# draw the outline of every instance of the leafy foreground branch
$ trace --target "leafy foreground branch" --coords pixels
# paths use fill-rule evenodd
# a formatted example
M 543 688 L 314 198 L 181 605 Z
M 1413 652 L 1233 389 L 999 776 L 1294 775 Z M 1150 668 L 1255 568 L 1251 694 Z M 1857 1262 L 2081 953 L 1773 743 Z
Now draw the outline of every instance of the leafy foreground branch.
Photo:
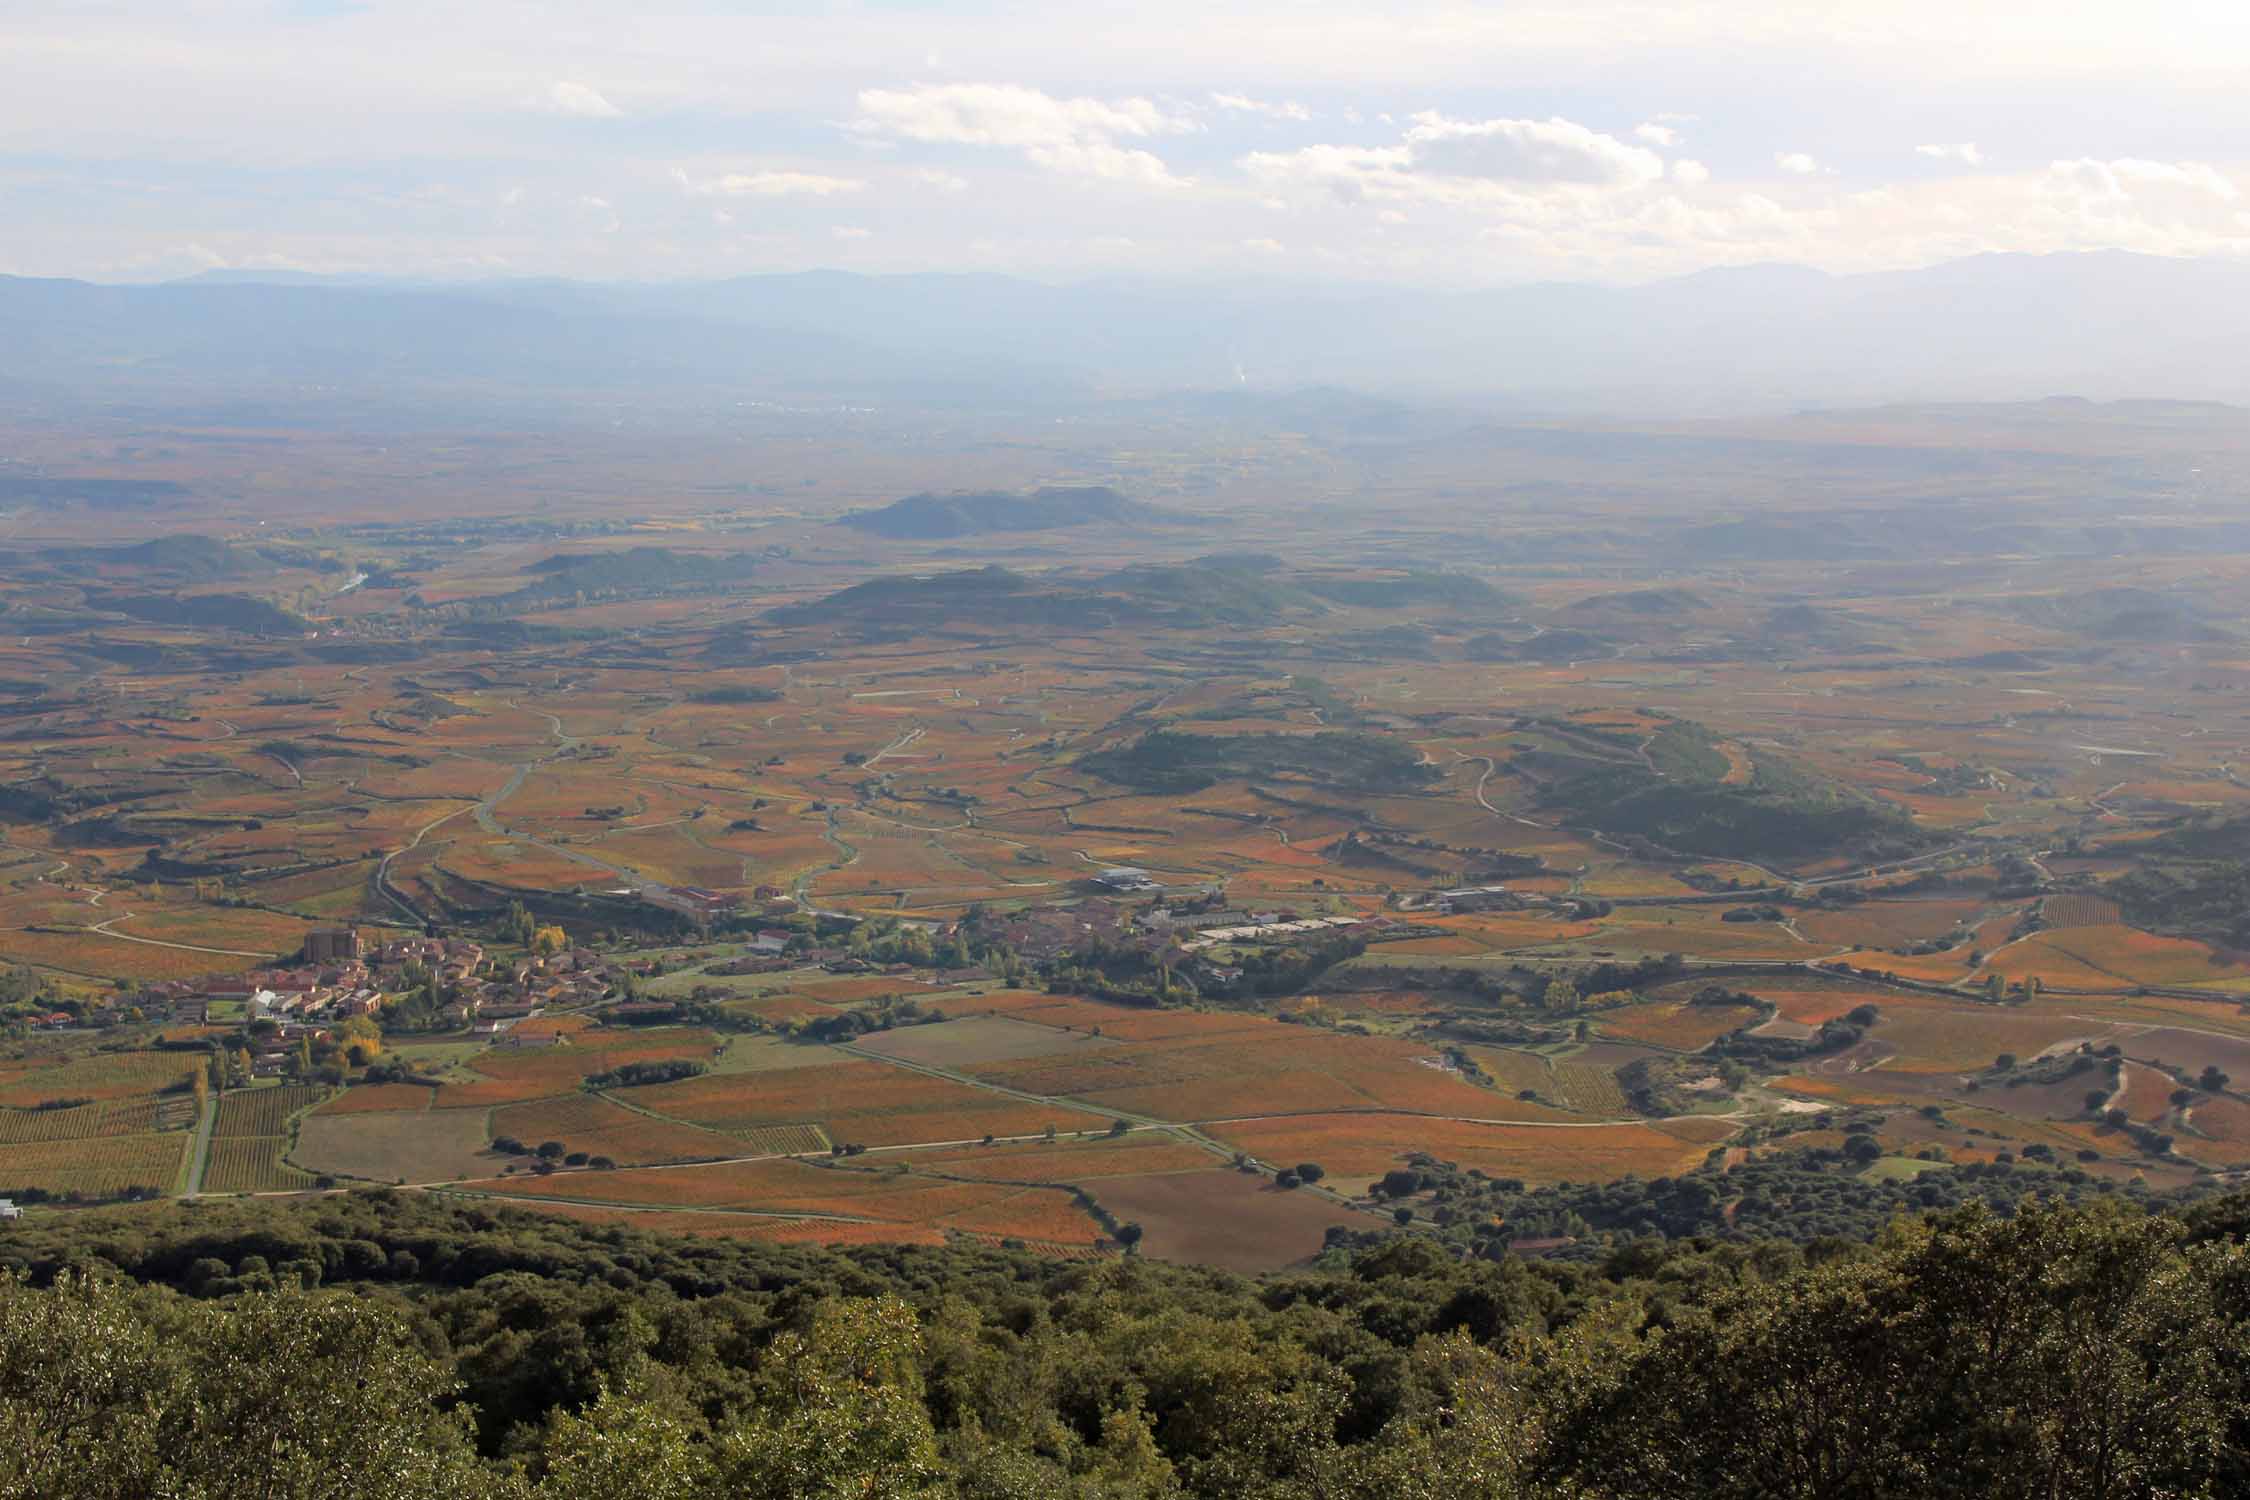
M 2242 1242 L 2250 1200 L 2235 1196 L 2165 1217 L 2110 1203 L 2029 1207 L 2005 1219 L 1979 1206 L 1888 1232 L 1880 1246 L 1810 1262 L 1796 1246 L 1682 1242 L 1627 1245 L 1600 1269 L 1465 1261 L 1406 1238 L 1335 1265 L 1266 1283 L 1131 1261 L 1061 1267 L 985 1252 L 812 1253 L 771 1247 L 705 1246 L 385 1199 L 154 1230 L 125 1220 L 50 1235 L 0 1288 L 0 1500 L 34 1497 L 403 1497 L 670 1500 L 674 1497 L 1268 1497 L 1539 1497 L 2220 1496 L 2250 1487 L 2250 1266 Z M 515 1268 L 528 1258 L 551 1262 L 552 1280 Z

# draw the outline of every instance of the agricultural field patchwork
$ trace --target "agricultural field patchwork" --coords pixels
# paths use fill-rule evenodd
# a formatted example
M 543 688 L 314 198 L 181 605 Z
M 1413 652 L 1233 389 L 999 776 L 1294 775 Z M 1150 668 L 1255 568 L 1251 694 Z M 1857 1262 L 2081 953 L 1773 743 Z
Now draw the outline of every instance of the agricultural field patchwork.
M 452 1185 L 612 1222 L 783 1241 L 1023 1241 L 1065 1256 L 1116 1253 L 1105 1218 L 1142 1224 L 1145 1253 L 1267 1270 L 1389 1219 L 1364 1188 L 1419 1160 L 1531 1184 L 1661 1178 L 1756 1152 L 1882 1148 L 1878 1183 L 2029 1151 L 2160 1184 L 2250 1172 L 2250 928 L 2242 923 L 2250 755 L 2249 564 L 2221 548 L 2084 557 L 2100 507 L 2039 465 L 1943 486 L 1886 470 L 1859 510 L 1776 522 L 1771 557 L 1717 544 L 1742 496 L 1800 486 L 1714 457 L 1691 493 L 1643 493 L 1558 451 L 1515 455 L 1523 495 L 1577 495 L 1569 520 L 1483 489 L 1493 466 L 1408 445 L 1385 459 L 1380 526 L 1359 494 L 1301 483 L 1328 434 L 1194 439 L 1149 444 L 1075 430 L 1063 446 L 963 445 L 963 483 L 986 469 L 1130 471 L 1178 522 L 1024 537 L 890 535 L 837 521 L 931 482 L 910 459 L 830 434 L 841 473 L 738 491 L 670 491 L 627 517 L 595 480 L 532 467 L 369 521 L 320 485 L 258 482 L 259 526 L 204 495 L 119 514 L 34 506 L 0 565 L 0 595 L 32 628 L 0 644 L 13 717 L 0 768 L 1 1192 L 185 1191 L 195 1125 L 210 1111 L 204 1193 L 289 1192 L 335 1182 Z M 369 969 L 372 1035 L 344 1048 L 344 1008 L 264 988 L 342 924 L 370 949 L 439 932 L 475 938 L 475 963 Z M 1821 417 L 1929 465 L 1964 441 L 1946 421 Z M 1906 533 L 1976 572 L 1942 598 L 1895 554 Z M 301 461 L 204 431 L 169 446 L 237 454 L 238 478 Z M 67 472 L 85 455 L 13 426 L 27 461 Z M 2166 436 L 2105 428 L 2129 468 Z M 1274 1186 L 1300 1164 L 1324 1169 L 1309 1191 Z

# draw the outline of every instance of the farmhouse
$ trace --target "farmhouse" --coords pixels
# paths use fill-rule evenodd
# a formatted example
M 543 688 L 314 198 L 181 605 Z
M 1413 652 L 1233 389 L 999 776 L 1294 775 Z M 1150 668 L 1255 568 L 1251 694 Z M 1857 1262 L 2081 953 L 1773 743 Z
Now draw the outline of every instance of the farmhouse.
M 1092 877 L 1094 884 L 1108 890 L 1124 892 L 1134 892 L 1161 889 L 1160 884 L 1146 870 L 1135 867 L 1113 867 L 1102 870 Z
M 1496 884 L 1439 891 L 1430 900 L 1442 914 L 1452 914 L 1515 908 L 1525 904 L 1503 885 Z
M 14 1220 L 22 1218 L 21 1210 L 10 1199 L 0 1198 L 0 1221 Z
M 653 886 L 638 892 L 643 900 L 663 908 L 680 911 L 702 920 L 707 920 L 739 909 L 744 904 L 741 894 L 688 886 L 666 888 Z

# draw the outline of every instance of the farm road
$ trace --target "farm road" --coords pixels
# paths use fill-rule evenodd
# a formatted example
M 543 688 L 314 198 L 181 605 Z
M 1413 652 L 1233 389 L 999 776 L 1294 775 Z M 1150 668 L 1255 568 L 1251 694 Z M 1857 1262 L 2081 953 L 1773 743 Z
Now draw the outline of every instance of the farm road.
M 203 1179 L 206 1172 L 219 1103 L 219 1095 L 211 1094 L 204 1099 L 192 1147 L 184 1198 L 200 1197 Z

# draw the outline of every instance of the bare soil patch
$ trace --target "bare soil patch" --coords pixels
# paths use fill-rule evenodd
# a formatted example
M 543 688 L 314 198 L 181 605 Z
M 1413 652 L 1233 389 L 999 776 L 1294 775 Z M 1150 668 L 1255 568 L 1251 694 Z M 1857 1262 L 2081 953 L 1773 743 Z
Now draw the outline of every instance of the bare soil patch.
M 1222 1169 L 1104 1179 L 1090 1189 L 1101 1206 L 1122 1222 L 1139 1222 L 1145 1231 L 1141 1252 L 1165 1260 L 1211 1264 L 1250 1275 L 1304 1262 L 1321 1250 L 1326 1230 L 1332 1226 L 1371 1227 L 1375 1221 L 1309 1192 L 1280 1190 L 1266 1177 Z
M 488 1150 L 487 1113 L 481 1109 L 369 1112 L 336 1116 L 311 1115 L 303 1121 L 291 1160 L 306 1171 L 388 1182 L 424 1182 L 490 1175 L 504 1159 Z

